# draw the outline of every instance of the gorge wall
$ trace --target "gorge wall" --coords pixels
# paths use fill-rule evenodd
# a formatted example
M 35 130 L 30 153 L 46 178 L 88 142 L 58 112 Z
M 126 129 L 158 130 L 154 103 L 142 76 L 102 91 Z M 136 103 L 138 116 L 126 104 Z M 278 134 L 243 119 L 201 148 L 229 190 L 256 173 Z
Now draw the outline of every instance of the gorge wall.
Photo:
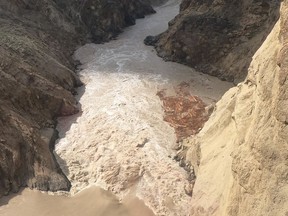
M 156 46 L 159 53 L 166 53 L 170 59 L 180 60 L 177 51 L 183 52 L 183 42 L 192 55 L 198 53 L 198 60 L 190 64 L 200 66 L 211 62 L 212 67 L 221 67 L 220 77 L 232 76 L 238 78 L 248 74 L 244 81 L 228 91 L 217 104 L 212 115 L 199 134 L 186 140 L 184 144 L 188 149 L 186 160 L 193 165 L 197 177 L 193 190 L 191 205 L 192 206 L 191 215 L 199 216 L 252 215 L 279 216 L 288 214 L 288 149 L 288 113 L 287 109 L 288 101 L 288 64 L 288 12 L 288 1 L 282 1 L 281 8 L 271 11 L 281 2 L 273 1 L 236 1 L 226 1 L 212 1 L 204 1 L 210 2 L 214 9 L 209 8 L 200 1 L 183 1 L 181 5 L 182 13 L 173 20 L 168 31 L 159 36 Z M 223 15 L 232 14 L 238 19 L 237 11 L 243 11 L 235 9 L 235 5 L 241 8 L 245 6 L 248 11 L 257 8 L 258 13 L 265 7 L 266 13 L 260 13 L 257 20 L 265 23 L 272 22 L 270 27 L 262 31 L 267 25 L 258 23 L 256 28 L 254 19 L 245 16 L 245 20 L 251 23 L 243 33 L 251 35 L 238 45 L 231 48 L 225 57 L 220 57 L 220 52 L 227 49 L 224 42 L 230 43 L 228 37 L 221 43 L 220 38 L 224 39 L 227 35 L 224 30 L 215 34 L 214 30 L 220 26 L 216 25 L 212 28 L 210 19 L 203 18 L 203 11 L 212 14 L 215 8 L 225 8 L 229 11 L 223 11 Z M 265 34 L 269 34 L 264 42 L 254 55 L 250 64 L 253 50 L 262 43 Z M 182 23 L 184 17 L 190 17 L 191 22 L 186 21 Z M 195 23 L 199 24 L 196 29 L 191 28 Z M 275 23 L 277 16 L 278 12 L 281 18 Z M 233 35 L 235 42 L 242 37 L 237 38 Z M 169 51 L 176 49 L 173 55 Z M 191 8 L 198 9 L 191 13 Z M 190 35 L 191 42 L 187 43 Z M 252 46 L 249 51 L 247 45 Z M 229 65 L 229 72 L 225 71 Z M 222 21 L 213 18 L 214 21 Z M 204 39 L 204 31 L 207 34 Z M 206 62 L 204 56 L 208 57 Z
M 147 1 L 129 0 L 102 1 L 90 0 L 79 1 L 25 0 L 2 0 L 0 4 L 0 75 L 1 79 L 0 88 L 1 92 L 0 99 L 0 197 L 7 194 L 11 191 L 16 192 L 22 186 L 53 191 L 60 190 L 69 190 L 70 183 L 59 167 L 52 153 L 57 136 L 56 125 L 56 117 L 74 114 L 78 112 L 77 103 L 73 96 L 76 92 L 75 87 L 82 85 L 73 71 L 75 67 L 71 56 L 77 44 L 81 44 L 89 38 L 95 42 L 103 42 L 114 38 L 126 26 L 134 24 L 136 18 L 141 18 L 147 14 L 155 12 Z
M 244 79 L 247 74 L 247 70 L 254 54 L 263 42 L 279 17 L 279 9 L 280 1 L 276 0 L 271 1 L 267 0 L 209 0 L 205 1 L 193 0 L 183 0 L 180 6 L 180 11 L 179 15 L 169 22 L 169 27 L 167 31 L 154 37 L 148 37 L 145 44 L 154 45 L 159 55 L 165 59 L 186 64 L 206 73 L 219 77 L 225 80 L 237 82 Z

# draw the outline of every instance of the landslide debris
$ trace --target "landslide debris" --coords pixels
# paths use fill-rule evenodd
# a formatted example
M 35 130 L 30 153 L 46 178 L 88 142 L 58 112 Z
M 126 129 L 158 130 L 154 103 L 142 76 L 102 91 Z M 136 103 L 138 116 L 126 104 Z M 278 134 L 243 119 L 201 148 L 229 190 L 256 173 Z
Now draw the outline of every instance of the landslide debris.
M 188 137 L 192 135 L 196 135 L 203 126 L 208 119 L 209 118 L 209 114 L 206 109 L 206 104 L 197 96 L 192 96 L 188 89 L 190 83 L 182 82 L 175 88 L 175 95 L 167 95 L 165 89 L 157 92 L 157 94 L 163 103 L 164 115 L 164 120 L 166 121 L 174 128 L 177 139 L 177 143 Z

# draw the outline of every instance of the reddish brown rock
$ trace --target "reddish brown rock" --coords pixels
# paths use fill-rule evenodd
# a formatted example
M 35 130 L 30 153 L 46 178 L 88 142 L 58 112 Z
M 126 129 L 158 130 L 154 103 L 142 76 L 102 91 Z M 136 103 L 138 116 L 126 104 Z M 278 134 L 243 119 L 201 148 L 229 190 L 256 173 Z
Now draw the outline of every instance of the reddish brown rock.
M 189 84 L 185 82 L 181 82 L 175 89 L 176 94 L 171 96 L 167 96 L 165 90 L 159 91 L 157 94 L 163 103 L 164 115 L 164 120 L 166 121 L 174 128 L 177 139 L 177 143 L 188 137 L 197 134 L 207 120 L 208 120 L 209 116 L 205 108 L 206 106 L 205 104 L 199 97 L 191 95 L 187 88 Z

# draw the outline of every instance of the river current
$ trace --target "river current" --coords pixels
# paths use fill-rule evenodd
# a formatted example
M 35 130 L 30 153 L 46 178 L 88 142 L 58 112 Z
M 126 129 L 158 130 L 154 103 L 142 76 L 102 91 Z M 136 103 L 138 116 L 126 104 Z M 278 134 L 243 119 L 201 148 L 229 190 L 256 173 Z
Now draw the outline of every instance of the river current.
M 55 155 L 63 171 L 72 183 L 71 193 L 62 195 L 51 195 L 26 189 L 17 195 L 12 195 L 1 200 L 0 215 L 10 216 L 19 215 L 40 215 L 44 216 L 65 215 L 101 216 L 126 215 L 145 216 L 153 215 L 152 211 L 157 215 L 175 215 L 184 216 L 189 215 L 189 206 L 191 197 L 185 193 L 184 187 L 187 183 L 187 173 L 174 161 L 176 137 L 173 128 L 163 120 L 163 114 L 162 103 L 157 95 L 158 91 L 165 89 L 169 93 L 173 94 L 177 85 L 184 81 L 189 84 L 189 90 L 192 95 L 197 95 L 207 104 L 215 103 L 233 85 L 210 76 L 198 72 L 191 68 L 172 62 L 166 62 L 159 58 L 152 47 L 148 47 L 143 44 L 144 38 L 149 35 L 155 35 L 166 30 L 168 21 L 175 17 L 179 11 L 179 2 L 173 0 L 155 9 L 158 13 L 137 21 L 136 25 L 127 28 L 117 39 L 105 44 L 87 44 L 75 51 L 75 58 L 81 62 L 79 76 L 85 85 L 78 90 L 78 98 L 81 112 L 76 115 L 59 119 L 58 128 L 61 137 L 56 144 Z

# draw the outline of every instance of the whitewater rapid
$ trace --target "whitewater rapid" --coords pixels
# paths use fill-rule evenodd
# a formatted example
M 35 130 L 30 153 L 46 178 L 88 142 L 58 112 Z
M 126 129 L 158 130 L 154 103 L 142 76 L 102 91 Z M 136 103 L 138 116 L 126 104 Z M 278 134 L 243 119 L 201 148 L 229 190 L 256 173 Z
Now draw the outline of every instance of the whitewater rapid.
M 208 104 L 212 103 L 218 100 L 224 92 L 233 85 L 210 76 L 199 73 L 192 69 L 176 63 L 165 62 L 157 56 L 153 48 L 144 45 L 143 41 L 146 36 L 160 33 L 167 29 L 167 24 L 178 12 L 179 6 L 175 1 L 171 1 L 165 5 L 157 8 L 157 14 L 138 20 L 136 25 L 128 28 L 116 40 L 103 44 L 87 44 L 75 51 L 75 58 L 81 62 L 79 76 L 85 85 L 79 91 L 79 105 L 82 111 L 77 115 L 59 119 L 58 129 L 60 133 L 60 138 L 56 146 L 55 153 L 62 169 L 72 183 L 72 195 L 88 187 L 95 185 L 112 192 L 122 199 L 128 196 L 137 196 L 158 215 L 188 215 L 190 198 L 184 191 L 184 185 L 188 184 L 186 172 L 173 160 L 176 138 L 173 129 L 163 119 L 162 105 L 156 93 L 163 89 L 172 92 L 176 85 L 184 81 L 189 83 L 191 94 L 199 96 Z
M 165 89 L 167 94 L 175 95 L 176 86 L 184 82 L 188 87 L 189 94 L 198 96 L 208 105 L 217 101 L 233 85 L 210 76 L 200 73 L 186 66 L 171 62 L 166 62 L 157 56 L 153 48 L 144 45 L 143 41 L 146 36 L 161 33 L 167 29 L 167 23 L 179 12 L 179 0 L 170 0 L 166 5 L 156 8 L 157 13 L 137 21 L 136 25 L 127 28 L 117 39 L 105 44 L 87 44 L 79 48 L 75 53 L 75 58 L 82 63 L 78 73 L 85 86 L 78 89 L 79 113 L 75 115 L 59 119 L 57 128 L 60 137 L 56 144 L 54 153 L 63 171 L 72 183 L 71 193 L 43 193 L 26 189 L 16 194 L 9 195 L 0 200 L 0 215 L 7 216 L 21 215 L 26 216 L 53 216 L 57 215 L 70 216 L 117 216 L 146 216 L 161 215 L 168 216 L 172 215 L 183 216 L 189 215 L 189 209 L 191 197 L 185 193 L 184 186 L 188 184 L 187 174 L 173 158 L 175 154 L 176 137 L 173 129 L 167 122 L 163 121 L 163 114 L 162 103 L 157 95 L 158 91 Z

